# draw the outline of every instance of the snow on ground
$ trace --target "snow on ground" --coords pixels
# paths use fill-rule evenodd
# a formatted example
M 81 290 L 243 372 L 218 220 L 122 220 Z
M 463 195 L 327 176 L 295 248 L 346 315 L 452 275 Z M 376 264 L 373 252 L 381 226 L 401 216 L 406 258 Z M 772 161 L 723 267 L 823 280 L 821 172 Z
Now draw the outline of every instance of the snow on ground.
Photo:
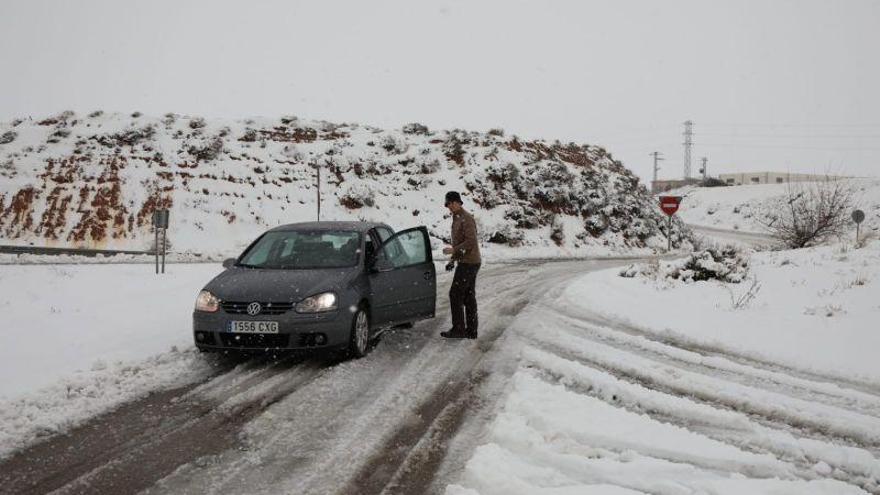
M 772 207 L 776 202 L 789 195 L 789 187 L 798 188 L 800 184 L 765 184 L 707 188 L 689 187 L 671 191 L 667 194 L 684 196 L 678 215 L 684 222 L 692 225 L 761 233 L 765 230 L 758 221 L 761 211 Z M 862 231 L 877 233 L 880 229 L 880 179 L 852 179 L 852 183 L 855 191 L 856 207 L 862 209 L 867 216 Z
M 0 431 L 0 456 L 37 437 L 65 429 L 89 417 L 144 394 L 158 386 L 174 386 L 204 378 L 210 370 L 209 361 L 200 358 L 192 346 L 191 314 L 195 296 L 205 283 L 223 269 L 217 264 L 174 264 L 166 266 L 166 276 L 156 276 L 151 265 L 117 265 L 0 265 L 0 310 L 3 314 L 4 345 L 0 349 Z
M 618 319 L 668 338 L 705 345 L 791 367 L 844 378 L 850 377 L 875 383 L 880 382 L 880 360 L 876 360 L 876 351 L 880 346 L 880 334 L 873 323 L 880 318 L 880 242 L 875 241 L 860 249 L 852 249 L 845 244 L 790 251 L 761 252 L 752 254 L 750 273 L 742 284 L 706 282 L 687 283 L 667 280 L 623 279 L 613 270 L 587 277 L 564 293 L 562 297 L 574 307 L 585 307 L 587 311 Z M 733 309 L 734 301 L 740 299 L 756 282 L 760 286 L 753 301 L 743 309 Z
M 749 306 L 732 310 L 730 292 L 718 283 L 622 278 L 615 269 L 591 273 L 550 292 L 530 305 L 507 330 L 519 337 L 521 361 L 493 423 L 480 441 L 458 482 L 446 488 L 447 495 L 568 493 L 737 494 L 835 494 L 880 492 L 880 363 L 876 359 L 880 336 L 871 322 L 880 318 L 879 241 L 857 250 L 834 245 L 794 251 L 756 253 L 751 256 L 751 274 L 762 286 Z M 752 285 L 748 281 L 730 286 L 735 298 Z

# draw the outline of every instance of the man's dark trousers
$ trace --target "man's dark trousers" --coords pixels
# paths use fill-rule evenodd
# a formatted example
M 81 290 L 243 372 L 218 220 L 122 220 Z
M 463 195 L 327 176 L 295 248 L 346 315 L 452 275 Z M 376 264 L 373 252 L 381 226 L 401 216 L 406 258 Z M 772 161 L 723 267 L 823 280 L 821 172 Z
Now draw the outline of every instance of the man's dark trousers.
M 475 264 L 458 263 L 455 272 L 449 295 L 452 314 L 452 332 L 476 338 L 478 327 L 478 314 L 475 287 L 477 274 L 481 266 L 479 263 Z

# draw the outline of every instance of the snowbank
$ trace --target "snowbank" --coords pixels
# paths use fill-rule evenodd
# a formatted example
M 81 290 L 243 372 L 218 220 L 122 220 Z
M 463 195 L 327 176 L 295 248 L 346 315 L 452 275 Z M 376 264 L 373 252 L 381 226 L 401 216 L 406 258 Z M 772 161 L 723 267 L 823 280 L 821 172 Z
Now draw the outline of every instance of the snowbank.
M 166 276 L 156 276 L 151 265 L 0 265 L 0 310 L 3 314 L 4 345 L 0 349 L 0 431 L 0 456 L 38 437 L 63 430 L 101 412 L 160 387 L 170 387 L 204 378 L 212 366 L 193 349 L 190 317 L 195 296 L 205 283 L 222 269 L 218 264 L 175 264 L 166 266 Z
M 852 249 L 843 244 L 792 251 L 762 252 L 752 255 L 750 273 L 745 282 L 736 285 L 713 282 L 690 283 L 621 278 L 616 271 L 607 271 L 586 276 L 563 293 L 561 304 L 570 304 L 570 311 L 601 316 L 630 324 L 664 337 L 720 349 L 795 368 L 845 378 L 854 378 L 874 383 L 880 382 L 880 360 L 876 360 L 876 350 L 880 348 L 880 335 L 874 324 L 880 317 L 880 242 L 875 241 L 860 249 Z M 760 285 L 753 300 L 744 308 L 733 309 L 755 284 Z

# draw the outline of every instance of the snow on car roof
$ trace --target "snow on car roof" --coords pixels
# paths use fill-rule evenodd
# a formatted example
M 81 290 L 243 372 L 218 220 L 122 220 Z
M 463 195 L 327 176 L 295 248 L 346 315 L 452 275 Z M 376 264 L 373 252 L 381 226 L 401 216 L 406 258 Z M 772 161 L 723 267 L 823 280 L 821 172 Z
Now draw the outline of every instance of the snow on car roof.
M 374 227 L 387 225 L 381 223 L 369 222 L 337 221 L 322 221 L 318 222 L 304 222 L 281 225 L 270 230 L 273 231 L 302 230 L 350 230 L 362 232 L 366 231 Z

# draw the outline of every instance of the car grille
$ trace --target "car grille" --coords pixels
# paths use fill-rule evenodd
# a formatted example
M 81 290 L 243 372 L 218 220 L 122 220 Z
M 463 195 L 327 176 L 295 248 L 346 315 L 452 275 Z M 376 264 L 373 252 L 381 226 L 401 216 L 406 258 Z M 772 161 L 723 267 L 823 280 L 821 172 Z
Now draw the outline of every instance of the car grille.
M 257 301 L 261 306 L 261 310 L 260 315 L 277 315 L 285 313 L 293 308 L 293 303 L 287 302 L 261 302 Z M 247 307 L 254 301 L 242 302 L 223 301 L 220 305 L 226 313 L 235 314 L 247 314 Z
M 222 342 L 225 347 L 254 348 L 284 348 L 288 347 L 290 334 L 238 334 L 220 333 L 219 336 Z

